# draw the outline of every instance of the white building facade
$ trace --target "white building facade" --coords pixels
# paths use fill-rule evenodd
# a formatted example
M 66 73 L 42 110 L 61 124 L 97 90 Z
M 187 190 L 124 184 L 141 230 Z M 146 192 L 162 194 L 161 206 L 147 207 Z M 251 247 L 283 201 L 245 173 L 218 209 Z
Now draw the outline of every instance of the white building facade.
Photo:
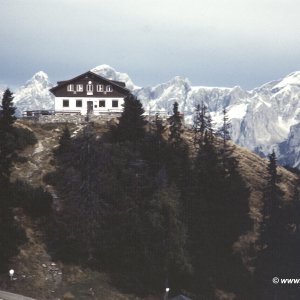
M 125 83 L 116 81 L 109 80 L 90 71 L 87 72 L 67 81 L 61 81 L 56 84 L 58 85 L 49 90 L 55 95 L 55 113 L 71 113 L 84 115 L 89 114 L 99 115 L 101 114 L 122 112 L 124 100 L 131 92 L 125 87 Z

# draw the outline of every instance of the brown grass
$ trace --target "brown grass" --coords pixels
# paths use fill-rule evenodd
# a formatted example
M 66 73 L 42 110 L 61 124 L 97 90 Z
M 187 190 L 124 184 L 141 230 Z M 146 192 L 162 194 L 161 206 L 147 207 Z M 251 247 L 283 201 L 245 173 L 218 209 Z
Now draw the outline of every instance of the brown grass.
M 133 296 L 120 293 L 111 285 L 109 277 L 105 274 L 81 268 L 77 266 L 64 265 L 60 263 L 54 265 L 42 241 L 42 236 L 37 226 L 20 210 L 16 210 L 16 221 L 24 228 L 29 241 L 21 247 L 19 255 L 14 260 L 12 266 L 16 271 L 17 280 L 11 282 L 6 278 L 2 278 L 4 283 L 1 285 L 12 291 L 34 297 L 39 300 L 50 299 L 121 299 L 139 299 Z M 34 132 L 38 140 L 37 144 L 29 147 L 23 151 L 22 155 L 28 158 L 28 162 L 17 164 L 12 172 L 13 179 L 22 179 L 33 186 L 44 186 L 49 192 L 53 192 L 53 187 L 45 185 L 42 179 L 45 174 L 55 169 L 50 160 L 53 160 L 52 151 L 56 146 L 65 124 L 41 124 L 22 120 L 17 122 L 17 126 L 25 127 Z M 239 169 L 251 192 L 249 201 L 250 215 L 254 224 L 252 230 L 241 237 L 234 246 L 234 251 L 240 252 L 246 264 L 250 266 L 252 262 L 248 252 L 254 246 L 258 236 L 259 221 L 261 217 L 260 210 L 262 206 L 262 195 L 266 180 L 267 160 L 239 146 L 235 146 L 234 154 L 239 161 Z M 292 197 L 296 176 L 280 166 L 277 170 L 281 176 L 280 188 L 284 193 L 284 201 L 289 201 Z M 70 131 L 75 134 L 82 129 L 82 125 L 76 125 L 68 124 Z M 95 128 L 100 135 L 108 129 L 107 125 L 96 124 Z M 185 136 L 188 142 L 192 145 L 192 133 L 188 131 Z

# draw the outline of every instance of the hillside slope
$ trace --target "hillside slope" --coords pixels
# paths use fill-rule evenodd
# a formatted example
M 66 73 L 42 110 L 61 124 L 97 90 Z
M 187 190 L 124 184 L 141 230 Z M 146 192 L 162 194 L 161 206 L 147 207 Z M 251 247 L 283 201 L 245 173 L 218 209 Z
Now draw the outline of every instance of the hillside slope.
M 300 149 L 299 142 L 294 132 L 298 130 L 300 117 L 300 72 L 294 72 L 280 79 L 271 81 L 252 90 L 247 91 L 238 86 L 232 87 L 217 87 L 195 86 L 187 78 L 176 76 L 168 81 L 154 86 L 142 87 L 136 86 L 127 74 L 118 71 L 107 65 L 100 65 L 90 70 L 93 72 L 113 80 L 125 81 L 127 87 L 140 99 L 147 113 L 152 113 L 160 112 L 164 114 L 171 113 L 174 101 L 179 102 L 179 110 L 184 113 L 187 124 L 191 122 L 193 113 L 197 104 L 205 102 L 217 127 L 221 124 L 222 116 L 222 110 L 225 106 L 232 123 L 231 134 L 234 142 L 260 154 L 266 155 L 275 149 L 281 163 L 294 167 L 300 167 Z M 25 110 L 46 109 L 54 109 L 54 96 L 48 91 L 53 85 L 49 80 L 47 74 L 40 71 L 15 92 L 15 101 L 18 116 Z
M 42 235 L 37 225 L 20 210 L 15 210 L 16 221 L 25 229 L 28 241 L 21 249 L 20 253 L 14 260 L 12 267 L 16 270 L 17 280 L 11 283 L 6 280 L 7 284 L 3 286 L 11 291 L 42 299 L 139 299 L 132 296 L 119 293 L 111 284 L 107 275 L 73 266 L 68 266 L 61 263 L 52 261 L 42 241 Z M 52 158 L 52 152 L 58 144 L 59 138 L 66 124 L 41 124 L 28 121 L 18 121 L 16 125 L 28 128 L 33 131 L 38 140 L 37 144 L 26 149 L 22 154 L 28 158 L 28 162 L 17 164 L 13 172 L 13 179 L 22 179 L 34 187 L 42 186 L 53 195 L 57 209 L 59 207 L 59 201 L 53 188 L 49 185 L 45 185 L 42 179 L 44 175 L 53 170 Z M 235 246 L 236 251 L 241 252 L 247 264 L 247 251 L 257 238 L 257 228 L 260 217 L 260 212 L 262 193 L 266 180 L 267 160 L 261 158 L 257 155 L 242 147 L 236 145 L 234 154 L 239 160 L 239 169 L 251 192 L 250 201 L 250 213 L 254 223 L 253 230 L 244 236 L 240 237 Z M 289 201 L 292 195 L 296 176 L 280 166 L 278 170 L 281 177 L 280 187 L 284 194 L 285 201 Z M 69 124 L 71 134 L 75 135 L 83 128 L 84 124 L 79 125 Z M 96 128 L 100 136 L 107 128 L 102 125 L 97 125 Z M 187 133 L 187 139 L 191 139 L 191 135 Z
M 53 262 L 43 241 L 44 238 L 38 224 L 25 214 L 22 209 L 15 209 L 14 213 L 17 224 L 24 229 L 27 238 L 27 242 L 21 246 L 18 256 L 13 259 L 11 266 L 15 271 L 14 281 L 10 281 L 7 275 L 0 276 L 0 289 L 6 290 L 20 294 L 33 297 L 38 300 L 55 299 L 77 299 L 81 300 L 90 299 L 110 299 L 123 300 L 140 299 L 136 297 L 124 294 L 116 289 L 111 283 L 107 274 L 97 272 L 74 265 L 67 265 L 60 262 Z M 52 151 L 58 144 L 59 138 L 66 124 L 38 124 L 26 121 L 18 121 L 15 126 L 26 128 L 33 131 L 39 142 L 34 146 L 28 147 L 20 154 L 27 158 L 27 162 L 15 165 L 12 175 L 13 180 L 23 180 L 34 187 L 42 186 L 46 190 L 52 194 L 57 209 L 59 207 L 55 192 L 51 186 L 47 185 L 43 182 L 43 176 L 49 172 L 53 171 L 52 158 Z M 82 125 L 75 125 L 69 124 L 69 128 L 73 134 L 81 130 Z M 99 132 L 103 131 L 100 127 Z

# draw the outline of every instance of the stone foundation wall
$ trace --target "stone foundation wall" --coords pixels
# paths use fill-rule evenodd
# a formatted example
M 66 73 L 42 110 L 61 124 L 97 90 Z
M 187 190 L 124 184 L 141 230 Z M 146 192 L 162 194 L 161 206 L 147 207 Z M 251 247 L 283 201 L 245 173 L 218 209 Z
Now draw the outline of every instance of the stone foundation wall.
M 54 115 L 41 115 L 38 117 L 34 118 L 35 121 L 42 124 L 47 123 L 67 123 L 80 124 L 85 123 L 88 121 L 90 121 L 101 124 L 105 124 L 109 121 L 116 118 L 121 115 L 119 114 L 118 114 L 96 115 L 90 115 L 88 120 L 87 116 L 78 114 L 56 114 Z
M 42 115 L 31 117 L 25 118 L 27 119 L 35 121 L 35 122 L 44 124 L 47 123 L 63 123 L 82 124 L 87 122 L 88 121 L 94 122 L 100 124 L 106 124 L 110 121 L 117 121 L 117 119 L 122 114 L 118 113 L 113 113 L 109 114 L 95 115 L 90 115 L 88 120 L 86 115 L 76 114 L 60 114 L 46 115 Z M 150 115 L 152 116 L 145 116 L 145 119 L 152 123 L 155 121 L 155 115 Z M 168 116 L 164 115 L 160 117 L 165 122 Z

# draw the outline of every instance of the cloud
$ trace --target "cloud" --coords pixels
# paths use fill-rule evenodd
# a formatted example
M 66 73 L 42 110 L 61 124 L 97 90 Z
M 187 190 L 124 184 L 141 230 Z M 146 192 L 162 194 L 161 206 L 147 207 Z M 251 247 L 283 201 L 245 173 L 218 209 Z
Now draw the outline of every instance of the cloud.
M 293 70 L 300 69 L 300 36 L 298 32 L 300 20 L 297 15 L 300 8 L 300 2 L 293 0 L 279 0 L 275 1 L 265 0 L 208 0 L 188 0 L 184 1 L 174 0 L 128 0 L 124 1 L 116 0 L 105 1 L 101 0 L 26 0 L 2 0 L 0 4 L 0 20 L 5 26 L 0 26 L 0 58 L 2 65 L 0 72 L 0 79 L 16 82 L 28 79 L 34 72 L 43 69 L 55 80 L 84 71 L 103 62 L 129 73 L 138 84 L 148 85 L 164 81 L 175 75 L 184 75 L 190 78 L 194 84 L 231 85 L 239 84 L 248 88 L 267 80 L 272 80 Z

